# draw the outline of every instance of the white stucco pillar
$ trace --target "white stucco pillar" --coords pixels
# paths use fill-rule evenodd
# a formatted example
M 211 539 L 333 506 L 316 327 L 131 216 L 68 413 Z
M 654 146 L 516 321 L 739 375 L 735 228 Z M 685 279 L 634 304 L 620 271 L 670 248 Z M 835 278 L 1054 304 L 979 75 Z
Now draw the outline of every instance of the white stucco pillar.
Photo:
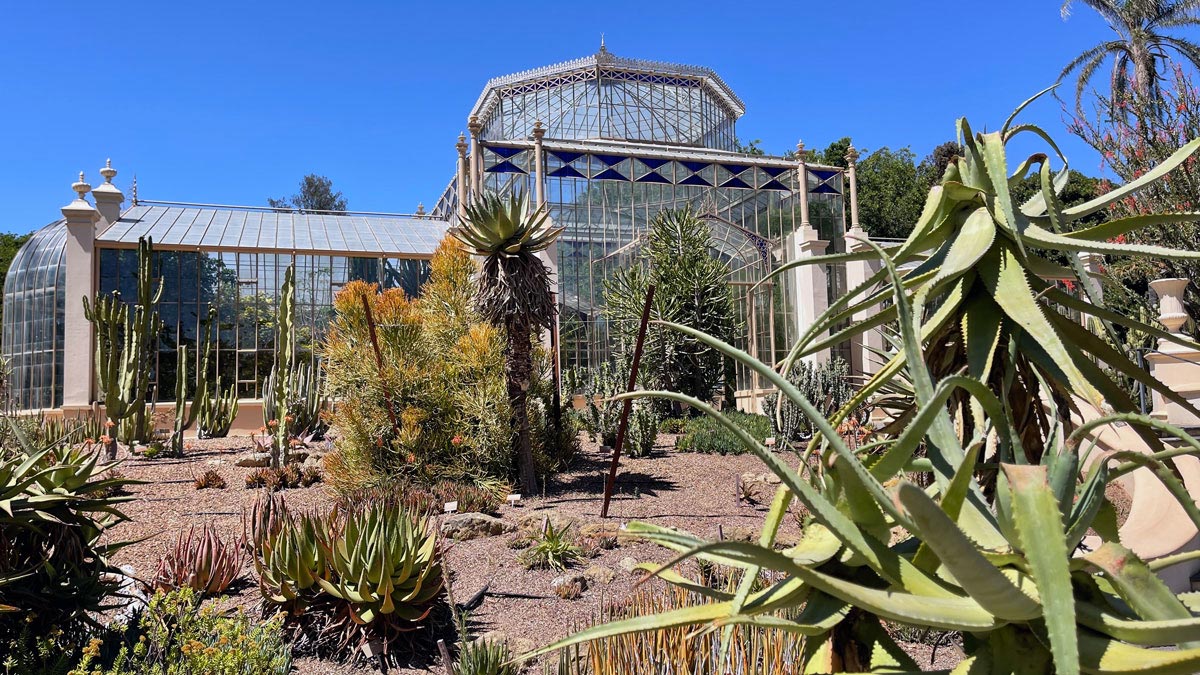
M 1152 374 L 1175 392 L 1200 407 L 1200 352 L 1160 337 L 1157 349 L 1146 356 Z M 1159 322 L 1171 333 L 1178 334 L 1188 318 L 1184 304 L 1184 294 L 1190 280 L 1185 278 L 1169 278 L 1152 281 L 1150 285 L 1159 298 Z M 1152 415 L 1178 426 L 1191 427 L 1200 426 L 1200 419 L 1177 404 L 1166 401 L 1159 392 L 1154 392 Z
M 65 248 L 64 349 L 62 368 L 63 376 L 63 410 L 87 408 L 93 402 L 93 329 L 84 312 L 83 297 L 95 298 L 95 240 L 97 224 L 101 221 L 101 215 L 85 198 L 91 188 L 81 171 L 78 181 L 72 186 L 77 198 L 62 209 L 67 229 Z
M 112 183 L 112 179 L 118 174 L 117 170 L 112 167 L 111 160 L 107 160 L 105 167 L 99 171 L 106 181 L 91 191 L 96 203 L 96 209 L 101 216 L 96 231 L 97 236 L 105 231 L 119 220 L 123 205 L 124 196 L 121 190 Z
M 859 219 L 857 176 L 856 166 L 860 153 L 851 145 L 846 153 L 850 211 L 850 227 L 846 234 L 846 248 L 851 254 L 870 250 L 868 233 L 862 228 Z M 879 368 L 881 358 L 876 354 L 884 348 L 884 337 L 877 328 L 851 337 L 851 370 L 853 374 L 871 375 Z M 847 261 L 846 266 L 847 292 L 852 291 L 863 284 L 883 266 L 879 260 Z M 856 312 L 853 317 L 855 324 L 864 321 L 880 308 L 876 306 Z M 866 298 L 864 293 L 857 300 Z
M 803 335 L 815 323 L 817 318 L 828 308 L 828 295 L 829 281 L 826 266 L 820 263 L 801 266 L 792 270 L 792 284 L 795 291 L 793 302 L 797 326 L 797 335 Z M 805 224 L 789 237 L 792 255 L 794 259 L 812 258 L 826 254 L 830 242 L 820 239 L 816 229 Z M 828 361 L 831 352 L 826 349 L 807 356 L 803 360 L 815 363 L 823 363 Z M 828 335 L 827 330 L 820 335 Z

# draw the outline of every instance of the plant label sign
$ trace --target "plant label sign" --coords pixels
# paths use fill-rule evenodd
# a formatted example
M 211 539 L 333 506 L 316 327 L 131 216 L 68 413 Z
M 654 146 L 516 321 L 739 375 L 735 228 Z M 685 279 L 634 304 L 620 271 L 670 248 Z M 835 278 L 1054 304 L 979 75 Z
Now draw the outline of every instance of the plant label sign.
M 773 448 L 776 444 L 776 437 L 769 437 L 765 439 L 765 445 L 770 448 Z
M 522 495 L 519 493 L 512 493 L 507 496 L 507 501 L 510 506 L 514 507 L 518 505 L 522 498 Z
M 458 511 L 458 501 L 452 501 L 444 503 L 444 513 L 454 513 Z

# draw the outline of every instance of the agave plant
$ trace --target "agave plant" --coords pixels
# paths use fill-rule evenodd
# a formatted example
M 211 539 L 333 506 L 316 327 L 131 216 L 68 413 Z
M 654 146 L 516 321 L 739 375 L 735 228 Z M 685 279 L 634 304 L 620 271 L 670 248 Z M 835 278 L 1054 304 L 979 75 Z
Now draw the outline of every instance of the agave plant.
M 1112 220 L 1099 225 L 1071 230 L 1080 220 L 1164 177 L 1200 148 L 1200 138 L 1186 145 L 1167 161 L 1135 181 L 1074 207 L 1064 207 L 1058 197 L 1068 178 L 1067 166 L 1054 174 L 1047 153 L 1032 154 L 1009 173 L 1005 146 L 1020 134 L 1037 134 L 1061 157 L 1054 142 L 1037 126 L 1013 124 L 1017 115 L 1034 97 L 1017 109 L 997 132 L 973 134 L 965 118 L 958 123 L 964 155 L 948 166 L 941 184 L 932 188 L 921 217 L 908 239 L 886 252 L 896 266 L 907 270 L 900 282 L 915 312 L 923 318 L 918 332 L 924 351 L 895 355 L 833 419 L 837 421 L 883 391 L 914 357 L 923 359 L 935 377 L 964 373 L 996 393 L 1018 427 L 1022 443 L 1003 450 L 1023 450 L 1027 460 L 1036 462 L 1049 438 L 1047 409 L 1076 410 L 1077 399 L 1121 413 L 1139 410 L 1115 377 L 1124 376 L 1148 386 L 1188 410 L 1197 412 L 1187 400 L 1150 376 L 1127 355 L 1114 347 L 1113 324 L 1189 346 L 1191 341 L 1105 308 L 1099 280 L 1085 268 L 1080 255 L 1089 254 L 1168 259 L 1200 259 L 1200 252 L 1109 241 L 1147 225 L 1200 220 L 1198 213 L 1150 214 Z M 898 320 L 898 305 L 879 306 L 893 291 L 875 290 L 888 273 L 881 265 L 880 271 L 839 299 L 802 334 L 780 368 L 786 373 L 797 359 Z M 866 251 L 800 260 L 781 267 L 776 275 L 800 265 L 880 259 L 880 252 Z M 1009 187 L 1036 170 L 1042 190 L 1020 206 L 1013 202 Z M 1073 312 L 1093 317 L 1112 339 L 1101 338 L 1072 317 Z M 968 426 L 979 424 L 982 413 L 978 407 L 960 411 Z M 870 318 L 855 323 L 854 314 L 871 309 Z M 1055 281 L 1081 289 L 1077 297 Z M 1146 442 L 1159 447 L 1152 433 L 1143 432 Z M 1097 361 L 1112 369 L 1107 375 Z
M 337 647 L 380 637 L 386 646 L 402 631 L 412 629 L 427 617 L 444 585 L 436 535 L 427 517 L 413 517 L 398 500 L 366 500 L 342 505 L 325 514 L 302 514 L 295 518 L 276 505 L 262 509 L 252 521 L 264 523 L 256 541 L 255 564 L 264 601 L 283 608 L 303 621 L 305 615 L 328 623 L 322 635 L 340 634 Z
M 1074 209 L 1061 208 L 1044 154 L 1033 156 L 1008 176 L 1003 145 L 1016 134 L 1041 130 L 1005 124 L 1000 132 L 972 137 L 964 120 L 966 156 L 950 167 L 911 238 L 889 251 L 873 250 L 883 269 L 873 282 L 888 281 L 893 306 L 858 326 L 858 331 L 893 320 L 903 348 L 873 381 L 830 420 L 777 370 L 714 338 L 682 326 L 671 326 L 748 366 L 780 390 L 781 399 L 799 406 L 817 430 L 809 449 L 824 460 L 793 468 L 716 410 L 698 400 L 670 392 L 637 392 L 623 396 L 657 396 L 687 402 L 736 434 L 782 481 L 757 542 L 709 542 L 680 531 L 634 522 L 627 530 L 679 552 L 678 558 L 653 571 L 678 586 L 700 590 L 672 568 L 690 557 L 742 568 L 746 579 L 732 592 L 708 591 L 713 603 L 592 627 L 535 653 L 641 630 L 696 624 L 721 631 L 724 653 L 734 626 L 773 627 L 806 636 L 801 672 L 914 672 L 920 669 L 883 628 L 883 621 L 962 632 L 966 657 L 956 673 L 1190 673 L 1200 670 L 1200 606 L 1190 594 L 1174 595 L 1154 572 L 1197 557 L 1193 552 L 1146 562 L 1120 544 L 1104 487 L 1117 478 L 1142 467 L 1150 468 L 1200 527 L 1200 513 L 1170 463 L 1173 456 L 1200 454 L 1200 442 L 1173 426 L 1140 414 L 1119 411 L 1083 422 L 1073 413 L 1082 401 L 1125 408 L 1124 393 L 1087 357 L 1095 355 L 1121 370 L 1124 356 L 1099 345 L 1104 341 L 1058 317 L 1059 304 L 1111 322 L 1131 322 L 1102 308 L 1093 280 L 1077 265 L 1064 269 L 1033 253 L 1038 250 L 1180 257 L 1200 254 L 1108 244 L 1106 239 L 1144 224 L 1185 218 L 1169 214 L 1112 221 L 1096 228 L 1064 233 L 1064 224 L 1146 184 L 1144 179 Z M 911 406 L 882 437 L 855 451 L 836 431 L 840 419 L 902 370 L 913 389 Z M 1095 450 L 1096 431 L 1118 422 L 1171 437 L 1178 447 L 1145 453 Z M 799 545 L 777 552 L 774 538 L 793 498 L 813 517 Z M 1040 164 L 1042 194 L 1017 208 L 1008 196 L 1008 183 Z M 1073 277 L 1093 300 L 1074 298 L 1041 281 L 1043 276 Z M 794 357 L 846 338 L 844 334 L 822 340 L 816 327 L 793 350 Z M 827 328 L 861 307 L 843 298 L 817 322 Z M 779 572 L 781 579 L 758 591 L 750 583 L 763 569 Z M 1146 178 L 1153 181 L 1197 148 L 1195 142 Z M 928 489 L 910 482 L 913 475 L 927 478 Z M 1157 337 L 1188 342 L 1147 326 Z M 902 276 L 900 262 L 914 265 Z
M 515 453 L 517 457 L 521 483 L 527 494 L 536 492 L 534 457 L 530 440 L 527 402 L 533 371 L 531 332 L 539 328 L 550 328 L 556 313 L 550 285 L 549 269 L 537 254 L 547 249 L 564 229 L 550 227 L 548 211 L 540 208 L 531 211 L 527 196 L 513 193 L 507 200 L 494 193 L 486 193 L 466 206 L 464 222 L 451 232 L 473 254 L 483 258 L 477 302 L 483 318 L 506 330 L 505 367 L 506 386 L 512 409 Z
M 40 449 L 34 445 L 14 417 L 2 418 L 17 446 L 0 448 L 0 617 L 6 612 L 16 612 L 9 616 L 27 619 L 48 631 L 53 625 L 68 630 L 80 623 L 95 623 L 91 615 L 120 606 L 118 570 L 108 561 L 125 543 L 108 541 L 108 529 L 127 518 L 117 507 L 133 497 L 117 495 L 124 486 L 138 482 L 117 476 L 112 470 L 116 463 L 101 463 L 99 445 L 65 448 L 52 444 Z M 0 618 L 0 639 L 8 631 L 5 618 Z
M 198 532 L 194 526 L 178 535 L 174 548 L 160 560 L 153 583 L 154 589 L 168 591 L 186 587 L 201 593 L 214 594 L 223 592 L 240 576 L 243 562 L 243 548 L 240 542 L 226 542 L 210 524 L 205 524 Z

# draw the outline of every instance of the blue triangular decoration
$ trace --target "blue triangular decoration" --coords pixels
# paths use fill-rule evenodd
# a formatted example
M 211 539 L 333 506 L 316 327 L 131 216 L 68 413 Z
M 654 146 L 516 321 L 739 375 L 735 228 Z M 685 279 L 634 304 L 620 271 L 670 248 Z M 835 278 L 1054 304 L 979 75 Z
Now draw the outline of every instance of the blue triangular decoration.
M 549 176 L 586 178 L 586 176 L 570 165 L 565 165 L 548 173 Z
M 660 183 L 669 184 L 670 181 L 656 172 L 649 172 L 636 180 L 636 182 L 643 183 Z
M 737 174 L 751 167 L 745 165 L 727 164 L 722 164 L 720 165 L 732 174 Z
M 836 170 L 814 169 L 809 169 L 808 172 L 822 182 L 827 181 L 841 174 L 841 172 Z
M 549 151 L 550 154 L 565 163 L 569 163 L 584 155 L 582 154 L 584 153 L 563 151 Z
M 527 174 L 525 170 L 518 167 L 509 161 L 504 161 L 484 170 L 487 172 L 506 173 L 514 173 Z
M 524 149 L 520 148 L 486 146 L 485 146 L 485 148 L 501 157 L 510 158 L 519 153 Z
M 775 190 L 789 191 L 791 188 L 777 180 L 771 180 L 763 185 L 760 189 Z
M 827 183 L 821 183 L 810 191 L 811 193 L 826 194 L 841 194 L 839 191 Z
M 592 177 L 593 180 L 628 180 L 628 178 L 615 170 L 610 168 Z
M 753 187 L 736 177 L 734 177 L 722 184 L 720 187 L 725 188 L 750 188 Z
M 668 162 L 670 160 L 658 158 L 644 158 L 640 157 L 636 158 L 648 167 L 652 169 L 656 169 Z
M 679 162 L 689 170 L 693 172 L 698 172 L 710 165 L 706 162 L 684 161 Z
M 788 167 L 778 167 L 762 166 L 761 169 L 773 178 L 777 177 L 783 173 L 792 170 Z
M 693 175 L 679 181 L 679 184 L 684 185 L 695 185 L 711 187 L 711 184 L 699 175 Z
M 615 165 L 628 158 L 621 156 L 595 154 L 591 155 L 610 167 Z

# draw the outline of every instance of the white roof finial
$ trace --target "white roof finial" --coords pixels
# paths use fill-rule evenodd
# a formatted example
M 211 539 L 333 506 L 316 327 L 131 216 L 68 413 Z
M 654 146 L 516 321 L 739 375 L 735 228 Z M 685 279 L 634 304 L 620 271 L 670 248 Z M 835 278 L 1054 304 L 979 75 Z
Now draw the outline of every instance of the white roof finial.
M 603 32 L 601 33 L 600 48 L 599 52 L 603 53 L 607 53 L 605 41 L 605 36 Z
M 85 196 L 91 189 L 91 185 L 85 181 L 85 175 L 83 171 L 80 170 L 77 182 L 72 185 L 72 189 L 76 192 L 78 200 L 85 201 Z
M 105 184 L 111 184 L 113 178 L 119 173 L 113 167 L 112 169 L 111 159 L 107 159 L 106 162 L 105 167 L 100 170 L 100 174 L 105 178 Z

